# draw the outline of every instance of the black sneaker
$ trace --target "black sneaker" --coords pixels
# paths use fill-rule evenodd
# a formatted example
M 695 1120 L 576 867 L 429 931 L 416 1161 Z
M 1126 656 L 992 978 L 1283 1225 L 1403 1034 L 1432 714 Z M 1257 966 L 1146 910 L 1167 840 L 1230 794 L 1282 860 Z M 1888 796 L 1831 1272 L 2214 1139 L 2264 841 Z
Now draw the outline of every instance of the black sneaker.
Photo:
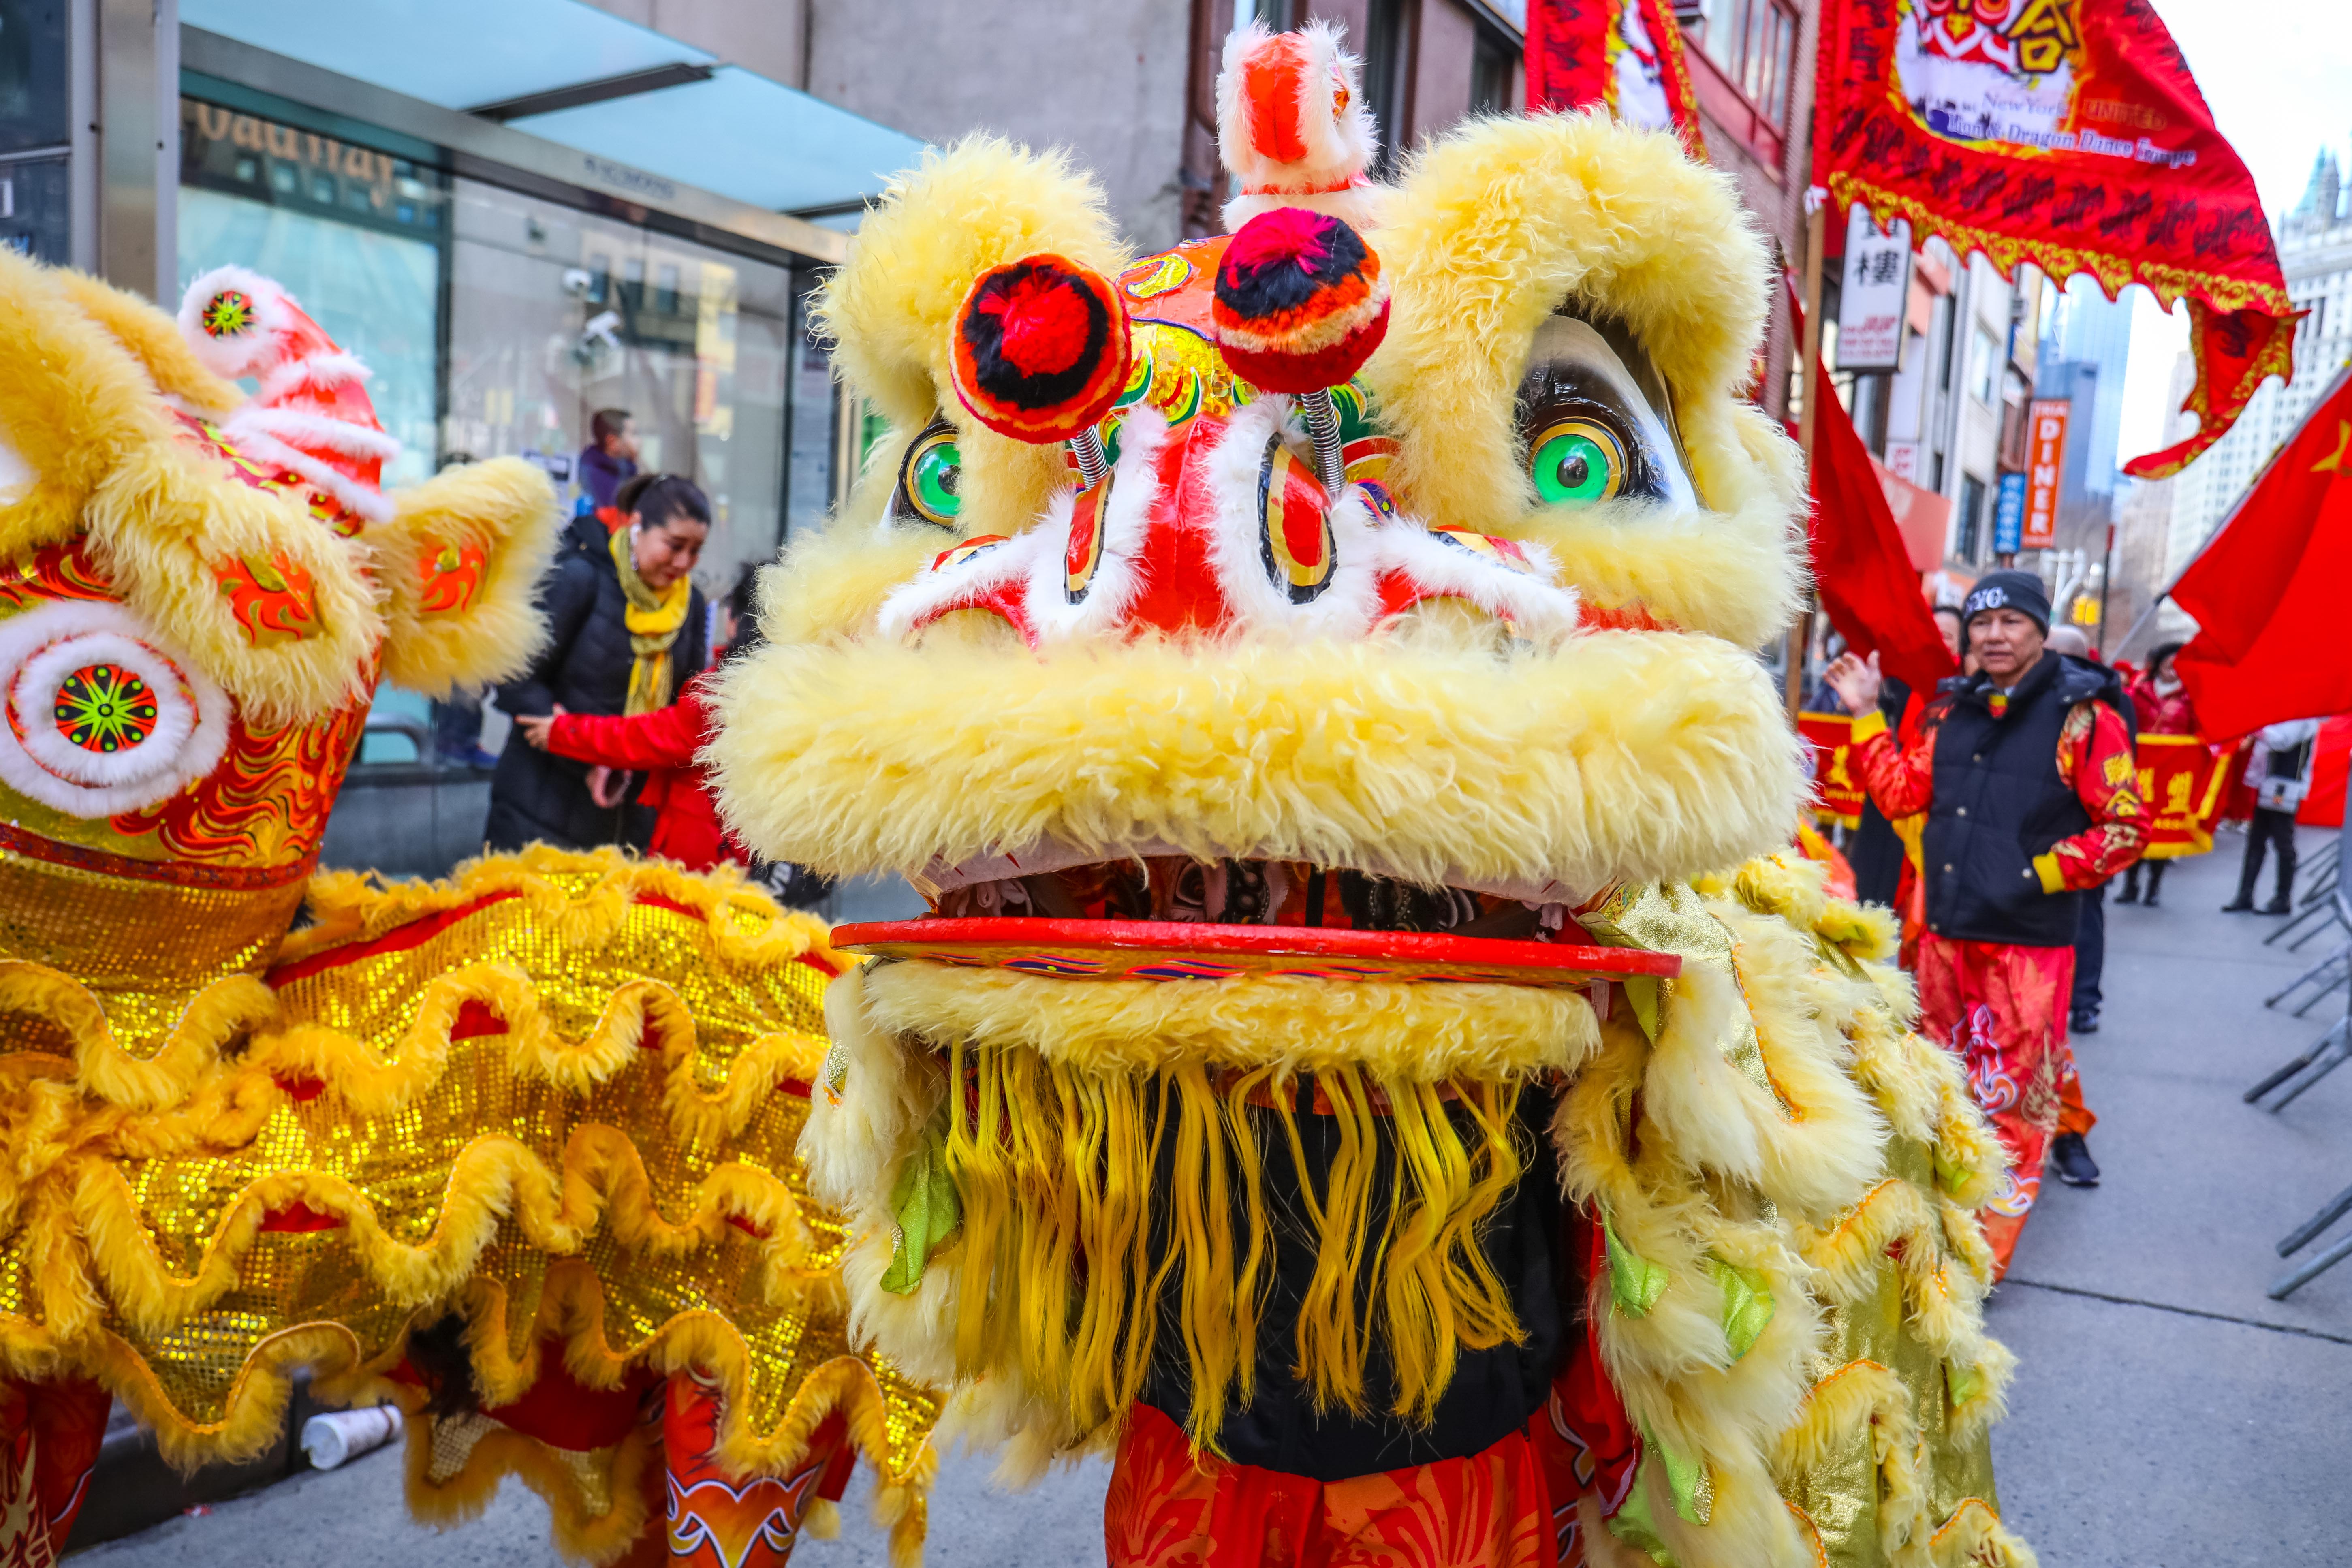
M 2242 895 L 2221 907 L 2221 912 L 2229 913 L 2252 912 L 2254 909 L 2251 897 Z
M 2054 1138 L 2050 1149 L 2049 1162 L 2062 1181 L 2070 1185 L 2081 1187 L 2095 1187 L 2101 1180 L 2099 1168 L 2089 1153 L 2084 1138 L 2081 1134 L 2063 1133 Z
M 2118 895 L 2115 901 L 2120 905 L 2132 905 L 2139 903 L 2139 894 L 2137 888 L 2127 888 Z
M 2096 1010 L 2074 1014 L 2070 1020 L 2070 1031 L 2073 1035 L 2083 1036 L 2098 1034 L 2100 1026 L 2100 1015 Z
M 2293 913 L 2293 906 L 2287 898 L 2282 896 L 2274 898 L 2261 909 L 2260 913 L 2270 916 L 2282 916 Z

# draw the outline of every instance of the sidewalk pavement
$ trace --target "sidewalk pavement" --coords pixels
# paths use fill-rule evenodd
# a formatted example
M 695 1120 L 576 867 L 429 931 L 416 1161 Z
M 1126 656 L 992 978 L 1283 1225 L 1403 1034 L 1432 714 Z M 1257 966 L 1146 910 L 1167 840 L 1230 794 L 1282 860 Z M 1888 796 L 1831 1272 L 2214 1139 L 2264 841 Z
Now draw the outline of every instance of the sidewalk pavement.
M 1988 1321 L 2022 1361 L 1994 1447 L 2005 1512 L 2050 1568 L 2338 1568 L 2352 1562 L 2352 1510 L 2342 1506 L 2346 1394 L 2352 1392 L 2352 1260 L 2278 1304 L 2263 1292 L 2284 1268 L 2273 1243 L 2352 1179 L 2352 1068 L 2334 1076 L 2278 1117 L 2240 1102 L 2243 1089 L 2324 1029 L 2328 1005 L 2301 1021 L 2263 1010 L 2259 1001 L 2320 954 L 2331 936 L 2294 955 L 2261 945 L 2273 921 L 2216 912 L 2233 889 L 2242 838 L 2225 835 L 2212 855 L 2174 868 L 2158 910 L 2109 906 L 2105 1026 L 2076 1045 L 2105 1183 L 2083 1192 L 2049 1182 Z M 404 1568 L 431 1563 L 551 1568 L 543 1506 L 511 1480 L 481 1519 L 440 1538 L 408 1521 L 400 1501 L 401 1461 L 390 1448 L 75 1556 L 75 1568 L 138 1568 L 168 1559 L 185 1568 Z M 931 1502 L 928 1568 L 1099 1564 L 1104 1464 L 1058 1472 L 1034 1491 L 1010 1496 L 988 1485 L 988 1464 L 959 1454 L 943 1462 Z M 860 1474 L 843 1507 L 843 1540 L 807 1543 L 797 1559 L 808 1568 L 883 1568 L 888 1557 Z M 871 889 L 857 889 L 866 919 L 898 913 Z M 2304 834 L 2306 857 L 2325 836 Z
M 2340 994 L 2299 1020 L 2260 1003 L 2339 941 L 2331 931 L 2294 954 L 2262 943 L 2276 919 L 2217 912 L 2235 889 L 2242 837 L 2225 832 L 2212 853 L 2168 871 L 2158 910 L 2108 904 L 2105 1020 L 2100 1034 L 2075 1042 L 2086 1100 L 2101 1119 L 2088 1142 L 2104 1171 L 2101 1187 L 2078 1191 L 2046 1178 L 2009 1278 L 1988 1308 L 1988 1328 L 2021 1358 L 2008 1419 L 1993 1431 L 2004 1513 L 2051 1568 L 2334 1568 L 2352 1561 L 2352 1511 L 2343 1507 L 2347 1393 L 2352 1393 L 2352 1260 L 2275 1303 L 2265 1289 L 2287 1267 L 2274 1243 L 2352 1181 L 2352 1069 L 2336 1073 L 2278 1116 L 2242 1102 L 2242 1091 L 2313 1041 L 2345 1005 Z M 2332 835 L 2305 829 L 2299 844 L 2306 861 Z

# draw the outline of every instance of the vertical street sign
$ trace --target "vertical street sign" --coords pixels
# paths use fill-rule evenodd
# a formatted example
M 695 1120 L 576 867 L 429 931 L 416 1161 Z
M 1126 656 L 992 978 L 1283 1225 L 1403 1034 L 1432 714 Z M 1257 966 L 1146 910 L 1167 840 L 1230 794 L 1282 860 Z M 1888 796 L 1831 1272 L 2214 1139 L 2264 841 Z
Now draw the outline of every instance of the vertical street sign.
M 1866 207 L 1856 205 L 1850 215 L 1840 301 L 1836 366 L 1841 372 L 1898 371 L 1905 333 L 1911 258 L 1910 229 L 1906 220 L 1895 219 L 1890 234 L 1880 234 Z
M 2064 400 L 2034 400 L 2029 409 L 2028 456 L 2021 549 L 2045 549 L 2054 546 L 2064 446 L 2072 404 Z
M 2016 472 L 2005 472 L 2000 475 L 1993 533 L 1993 550 L 1996 555 L 2011 556 L 2021 551 L 2026 504 L 2027 475 Z

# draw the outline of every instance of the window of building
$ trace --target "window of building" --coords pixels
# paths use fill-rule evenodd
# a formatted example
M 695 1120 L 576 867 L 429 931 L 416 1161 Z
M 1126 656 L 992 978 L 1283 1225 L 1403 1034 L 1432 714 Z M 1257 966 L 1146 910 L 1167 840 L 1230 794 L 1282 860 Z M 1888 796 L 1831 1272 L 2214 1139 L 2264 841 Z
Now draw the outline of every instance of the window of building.
M 1777 126 L 1785 121 L 1797 26 L 1797 10 L 1781 0 L 1700 0 L 1698 40 L 1705 52 L 1768 120 Z
M 830 387 L 812 388 L 796 345 L 796 271 L 462 177 L 455 183 L 447 447 L 480 457 L 511 453 L 550 460 L 576 458 L 595 410 L 619 407 L 635 417 L 642 468 L 690 477 L 709 497 L 715 524 L 697 575 L 712 593 L 725 592 L 744 563 L 772 558 L 783 534 L 788 486 L 807 488 L 817 516 L 829 498 Z M 619 283 L 605 303 L 572 291 L 567 273 L 609 274 L 617 263 Z M 796 431 L 816 430 L 815 468 L 798 461 Z M 793 402 L 813 398 L 818 405 L 796 418 Z
M 1990 329 L 1979 322 L 1974 332 L 1969 372 L 1969 382 L 1971 394 L 1978 401 L 1990 406 L 1994 400 L 1996 374 L 2002 358 L 2002 342 Z
M 1507 43 L 1482 30 L 1474 53 L 1469 108 L 1472 113 L 1507 113 L 1517 107 L 1511 100 L 1517 55 Z
M 1946 293 L 1935 296 L 1932 309 L 1931 333 L 1935 355 L 1934 384 L 1940 392 L 1948 393 L 1952 388 L 1954 316 L 1951 297 Z
M 1954 552 L 1961 562 L 1973 563 L 1979 559 L 1986 488 L 1982 480 L 1972 475 L 1963 475 L 1961 486 L 1958 537 Z
M 1277 33 L 1291 29 L 1299 19 L 1297 0 L 1236 0 L 1234 6 L 1234 25 L 1237 30 L 1254 19 L 1264 25 L 1268 31 Z
M 191 98 L 183 100 L 178 273 L 182 287 L 221 264 L 246 265 L 283 283 L 326 331 L 373 372 L 368 389 L 380 420 L 405 450 L 384 472 L 389 484 L 413 483 L 433 472 L 437 447 L 444 283 L 448 261 L 448 176 L 396 149 L 362 144 L 345 127 L 340 135 Z
M 1367 106 L 1377 122 L 1380 143 L 1372 173 L 1387 178 L 1396 174 L 1400 153 L 1408 142 L 1405 128 L 1412 111 L 1411 87 L 1413 69 L 1418 0 L 1368 0 L 1364 75 Z

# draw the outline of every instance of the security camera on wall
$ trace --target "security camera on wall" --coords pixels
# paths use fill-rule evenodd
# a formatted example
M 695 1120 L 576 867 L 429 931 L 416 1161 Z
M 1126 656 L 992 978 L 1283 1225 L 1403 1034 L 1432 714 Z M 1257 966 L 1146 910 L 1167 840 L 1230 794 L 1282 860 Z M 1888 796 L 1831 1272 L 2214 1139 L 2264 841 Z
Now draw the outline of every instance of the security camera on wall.
M 571 268 L 564 270 L 562 279 L 563 289 L 566 293 L 577 299 L 586 299 L 593 285 L 593 276 L 587 268 Z

